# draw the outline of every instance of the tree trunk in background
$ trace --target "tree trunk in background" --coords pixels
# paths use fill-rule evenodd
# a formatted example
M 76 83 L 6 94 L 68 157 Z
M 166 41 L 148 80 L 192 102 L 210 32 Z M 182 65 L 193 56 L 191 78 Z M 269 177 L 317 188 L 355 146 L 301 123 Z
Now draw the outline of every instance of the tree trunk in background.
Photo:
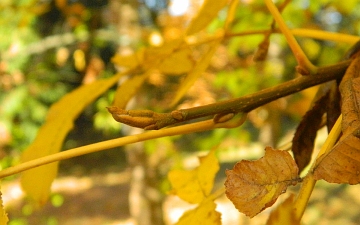
M 129 164 L 131 169 L 131 177 L 129 199 L 130 213 L 137 225 L 162 225 L 164 224 L 162 208 L 163 200 L 164 198 L 158 187 L 160 182 L 157 170 L 157 168 L 153 168 L 149 167 L 148 160 L 148 156 L 145 151 L 143 143 L 135 143 L 127 146 L 126 150 Z

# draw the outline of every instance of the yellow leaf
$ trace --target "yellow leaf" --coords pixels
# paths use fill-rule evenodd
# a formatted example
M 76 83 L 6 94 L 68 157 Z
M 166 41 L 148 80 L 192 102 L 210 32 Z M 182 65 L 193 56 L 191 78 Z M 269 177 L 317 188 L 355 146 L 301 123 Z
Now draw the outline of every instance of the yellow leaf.
M 139 49 L 135 54 L 125 56 L 117 54 L 112 58 L 112 62 L 119 66 L 124 67 L 131 69 L 141 66 L 143 70 L 160 69 L 163 73 L 176 75 L 185 73 L 191 70 L 193 63 L 190 57 L 191 50 L 187 49 L 182 49 L 180 48 L 183 42 L 183 39 L 178 39 L 165 43 L 161 46 L 143 48 Z
M 299 221 L 297 221 L 295 215 L 294 211 L 293 204 L 294 195 L 292 193 L 286 200 L 279 205 L 276 209 L 272 211 L 267 221 L 266 225 L 300 225 Z
M 185 212 L 176 224 L 177 225 L 220 225 L 221 223 L 221 215 L 219 212 L 215 211 L 216 205 L 213 201 L 209 200 L 205 200 L 194 209 Z
M 206 157 L 200 158 L 200 164 L 197 168 L 188 171 L 184 170 L 173 170 L 168 173 L 168 178 L 173 188 L 171 193 L 176 195 L 182 199 L 190 203 L 199 203 L 205 199 L 210 193 L 213 187 L 215 176 L 219 169 L 219 164 L 213 149 Z
M 209 49 L 200 60 L 194 67 L 191 72 L 187 75 L 180 85 L 179 90 L 177 91 L 175 96 L 171 104 L 171 106 L 173 106 L 187 93 L 189 89 L 194 83 L 203 73 L 207 68 L 209 64 L 211 59 L 213 56 L 219 45 L 221 40 L 220 39 L 216 41 L 210 44 Z
M 203 29 L 215 18 L 220 10 L 227 4 L 228 0 L 219 0 L 215 1 L 211 0 L 205 0 L 200 10 L 196 16 L 192 19 L 188 28 L 187 27 L 186 35 L 190 35 L 194 34 Z
M 169 42 L 164 43 L 162 46 L 152 47 L 146 48 L 143 53 L 143 58 L 142 67 L 144 70 L 148 70 L 152 68 L 156 68 L 165 60 L 169 57 L 182 45 L 183 41 L 182 39 L 177 39 Z
M 282 193 L 284 193 L 289 185 L 294 185 L 299 181 L 297 165 L 288 152 L 279 150 L 274 150 L 269 147 L 265 149 L 265 156 L 258 160 L 252 161 L 243 160 L 237 163 L 232 170 L 227 170 L 226 173 L 227 178 L 225 184 L 227 197 L 232 201 L 237 209 L 248 216 L 253 217 L 266 208 L 271 206 Z
M 48 113 L 45 124 L 39 129 L 37 136 L 34 141 L 23 153 L 21 159 L 22 163 L 28 161 L 44 156 L 56 153 L 60 151 L 63 141 L 68 133 L 73 127 L 73 122 L 85 107 L 93 101 L 117 82 L 121 74 L 107 79 L 97 81 L 90 84 L 84 85 L 69 93 L 62 98 L 56 103 L 52 105 Z M 28 170 L 22 173 L 21 182 L 22 187 L 26 194 L 37 203 L 41 205 L 47 201 L 50 192 L 51 182 L 56 178 L 58 162 Z
M 149 72 L 139 75 L 134 75 L 129 78 L 120 85 L 118 87 L 115 94 L 113 105 L 119 107 L 117 108 L 125 109 L 128 102 L 137 92 L 142 86 L 142 85 L 150 73 L 151 72 Z
M 111 58 L 111 62 L 121 67 L 125 67 L 126 68 L 131 69 L 135 68 L 141 64 L 142 60 L 142 55 L 143 51 L 141 48 L 139 51 L 133 54 L 129 55 L 123 55 L 117 54 L 113 57 Z
M 231 0 L 231 2 L 227 13 L 227 17 L 225 23 L 224 29 L 227 30 L 229 29 L 233 22 L 235 17 L 237 6 L 238 8 L 239 1 L 237 0 Z
M 9 220 L 7 214 L 4 209 L 2 200 L 1 195 L 1 191 L 0 194 L 0 207 L 1 205 L 0 212 L 0 225 L 5 225 L 7 224 Z
M 185 50 L 178 51 L 173 53 L 160 64 L 159 68 L 161 72 L 166 74 L 173 75 L 180 75 L 189 72 L 193 67 L 194 63 L 191 58 L 190 56 L 191 52 L 190 49 L 183 49 Z

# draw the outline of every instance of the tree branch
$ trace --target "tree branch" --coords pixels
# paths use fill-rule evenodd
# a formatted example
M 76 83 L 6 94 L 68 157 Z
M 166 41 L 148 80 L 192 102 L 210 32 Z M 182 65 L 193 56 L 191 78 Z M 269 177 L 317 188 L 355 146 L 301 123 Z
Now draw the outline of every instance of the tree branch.
M 116 121 L 132 126 L 142 128 L 147 130 L 160 129 L 164 127 L 199 118 L 210 116 L 214 116 L 214 122 L 224 122 L 231 119 L 236 114 L 241 112 L 246 113 L 254 109 L 273 101 L 316 85 L 324 83 L 328 81 L 341 78 L 345 72 L 351 61 L 352 60 L 346 60 L 330 66 L 319 67 L 316 74 L 309 76 L 302 76 L 270 88 L 264 89 L 256 93 L 237 98 L 192 108 L 175 110 L 170 113 L 157 113 L 150 110 L 124 110 L 114 106 L 108 107 L 108 110 Z

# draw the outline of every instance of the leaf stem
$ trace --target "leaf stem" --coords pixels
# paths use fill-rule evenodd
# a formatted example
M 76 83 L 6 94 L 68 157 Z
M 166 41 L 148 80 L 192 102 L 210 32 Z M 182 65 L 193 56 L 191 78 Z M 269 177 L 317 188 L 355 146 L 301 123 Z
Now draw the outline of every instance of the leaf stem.
M 230 27 L 232 24 L 234 20 L 236 12 L 236 10 L 239 4 L 239 1 L 237 0 L 231 0 L 227 14 L 227 19 L 226 17 L 224 28 L 225 32 L 227 32 L 230 28 Z
M 303 215 L 308 202 L 314 187 L 316 183 L 316 181 L 313 176 L 313 170 L 315 165 L 315 161 L 309 171 L 309 172 L 304 179 L 304 180 L 299 193 L 296 198 L 294 204 L 295 217 L 297 221 L 300 221 Z M 341 132 L 341 130 L 342 116 L 340 115 L 335 124 L 331 130 L 330 133 L 322 147 L 317 156 L 317 159 L 322 155 L 331 150 L 332 148 L 335 144 Z
M 307 37 L 321 40 L 325 40 L 338 42 L 342 42 L 351 44 L 355 44 L 356 42 L 360 40 L 359 36 L 357 36 L 346 34 L 337 33 L 319 30 L 298 28 L 296 29 L 292 29 L 291 31 L 293 35 L 298 36 Z
M 297 69 L 300 74 L 305 75 L 311 74 L 315 74 L 317 70 L 317 67 L 311 63 L 297 42 L 295 38 L 288 27 L 287 26 L 280 13 L 274 3 L 270 0 L 265 0 L 265 4 L 266 4 L 270 12 L 271 13 L 278 24 L 280 29 L 284 35 L 291 49 L 297 60 L 298 64 Z
M 292 29 L 290 30 L 293 35 L 303 37 L 313 38 L 315 39 L 331 41 L 340 42 L 351 44 L 353 44 L 360 40 L 360 38 L 357 36 L 347 34 L 337 33 L 319 30 L 310 29 L 296 28 L 297 29 Z M 229 38 L 245 36 L 250 35 L 256 35 L 265 34 L 272 31 L 274 33 L 278 33 L 282 32 L 278 29 L 267 29 L 265 30 L 259 30 L 247 31 L 231 33 L 229 32 L 225 34 L 225 38 Z
M 95 152 L 126 145 L 128 144 L 154 139 L 168 136 L 172 136 L 184 134 L 209 130 L 217 128 L 234 128 L 241 125 L 245 121 L 243 116 L 241 117 L 235 117 L 228 121 L 221 123 L 216 123 L 212 120 L 207 120 L 191 124 L 184 125 L 160 130 L 144 132 L 144 133 L 124 137 L 101 142 L 67 150 L 62 152 L 57 153 L 21 163 L 21 164 L 0 171 L 0 179 L 8 176 L 22 172 L 29 169 L 37 167 L 54 162 L 71 158 Z

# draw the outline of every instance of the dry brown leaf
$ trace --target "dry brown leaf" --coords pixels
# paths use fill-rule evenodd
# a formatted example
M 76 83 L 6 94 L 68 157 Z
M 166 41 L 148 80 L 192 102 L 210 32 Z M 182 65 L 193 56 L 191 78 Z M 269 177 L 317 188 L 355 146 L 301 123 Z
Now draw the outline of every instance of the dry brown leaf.
M 243 160 L 237 163 L 232 170 L 227 170 L 226 172 L 227 178 L 225 184 L 227 197 L 231 200 L 237 209 L 248 216 L 253 217 L 262 211 L 266 208 L 271 206 L 276 200 L 278 196 L 284 193 L 289 185 L 294 185 L 299 181 L 297 165 L 288 152 L 274 149 L 267 147 L 265 150 L 265 156 L 255 161 Z
M 328 152 L 318 158 L 314 171 L 314 178 L 318 180 L 323 179 L 332 183 L 343 183 L 356 184 L 360 183 L 360 116 L 359 112 L 360 108 L 360 57 L 356 57 L 352 62 L 347 70 L 343 79 L 340 85 L 340 91 L 342 99 L 342 104 L 341 109 L 343 117 L 342 126 L 342 136 L 338 143 Z
M 328 131 L 330 131 L 334 125 L 341 113 L 341 105 L 340 107 L 341 98 L 338 85 L 336 81 L 332 81 L 331 84 L 329 95 L 329 99 L 327 104 L 326 107 L 326 111 L 327 127 Z
M 294 196 L 292 193 L 289 197 L 272 211 L 267 221 L 266 225 L 300 225 L 300 221 L 296 220 L 294 211 L 293 206 Z
M 294 156 L 294 158 L 298 166 L 300 172 L 307 166 L 311 159 L 312 154 L 314 147 L 315 140 L 317 132 L 321 125 L 322 119 L 322 115 L 326 112 L 326 107 L 323 106 L 328 102 L 329 96 L 329 90 L 326 86 L 322 86 L 317 93 L 316 100 L 311 107 L 303 117 L 297 128 L 292 141 L 292 149 Z M 326 89 L 328 90 L 321 90 Z

